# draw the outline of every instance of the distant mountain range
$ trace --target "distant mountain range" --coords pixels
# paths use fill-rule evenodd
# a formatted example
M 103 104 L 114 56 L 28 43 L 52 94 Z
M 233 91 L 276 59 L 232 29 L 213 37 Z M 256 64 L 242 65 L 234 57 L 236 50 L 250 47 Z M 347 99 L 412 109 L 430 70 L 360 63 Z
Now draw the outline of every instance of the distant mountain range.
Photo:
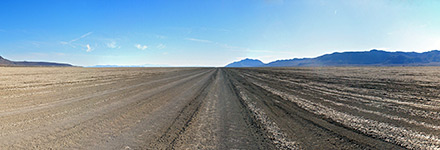
M 36 62 L 18 61 L 11 61 L 0 56 L 0 66 L 49 66 L 66 67 L 72 67 L 72 65 L 68 64 L 61 63 L 43 62 Z
M 277 60 L 266 64 L 256 59 L 250 59 L 248 58 L 228 64 L 224 67 L 299 67 L 303 66 L 307 67 L 334 66 L 440 66 L 440 50 L 434 50 L 427 52 L 420 53 L 414 52 L 387 52 L 387 51 L 372 49 L 374 50 L 359 52 L 337 52 L 330 54 L 328 54 L 313 58 L 297 58 L 285 60 Z M 63 63 L 43 62 L 14 61 L 11 61 L 0 56 L 0 66 L 49 66 L 68 67 L 72 67 L 72 65 Z M 90 67 L 171 67 L 164 65 L 150 65 L 128 66 L 106 65 L 88 66 Z
M 226 65 L 225 67 L 295 67 L 308 66 L 312 67 L 327 66 L 440 66 L 440 51 L 434 50 L 427 52 L 420 53 L 414 52 L 390 52 L 379 50 L 374 49 L 370 51 L 356 52 L 338 52 L 330 54 L 323 55 L 315 58 L 308 58 L 281 60 L 274 61 L 266 64 L 253 63 L 262 61 L 251 59 L 246 59 Z M 248 64 L 242 66 L 235 64 Z

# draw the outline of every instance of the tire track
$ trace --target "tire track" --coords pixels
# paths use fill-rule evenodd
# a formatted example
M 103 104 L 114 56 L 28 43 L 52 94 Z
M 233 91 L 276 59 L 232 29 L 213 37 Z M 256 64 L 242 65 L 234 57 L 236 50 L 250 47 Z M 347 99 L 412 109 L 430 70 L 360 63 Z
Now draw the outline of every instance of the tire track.
M 377 139 L 411 149 L 440 149 L 440 140 L 437 134 L 440 126 L 437 121 L 418 118 L 414 120 L 411 118 L 421 111 L 428 117 L 435 113 L 438 107 L 420 103 L 386 99 L 377 99 L 376 97 L 368 95 L 359 95 L 355 92 L 349 93 L 336 88 L 329 88 L 333 83 L 325 83 L 326 79 L 321 79 L 325 81 L 314 81 L 319 78 L 310 77 L 288 78 L 289 75 L 287 67 L 280 75 L 276 72 L 272 72 L 268 69 L 232 69 L 235 74 L 242 77 L 243 82 L 247 82 L 256 86 L 272 95 L 278 96 L 285 100 L 292 102 L 308 112 L 318 116 L 330 123 L 333 123 L 340 127 L 348 129 L 355 133 L 360 133 L 364 135 L 368 138 Z M 387 103 L 396 108 L 414 107 L 405 111 L 409 114 L 404 114 L 392 112 L 382 107 L 369 105 L 373 102 Z M 296 71 L 289 74 L 292 76 L 305 73 L 294 69 Z M 281 104 L 286 102 L 274 100 L 276 105 Z M 327 76 L 326 72 L 320 72 L 325 77 L 332 78 L 332 76 Z M 393 111 L 402 112 L 402 109 L 392 109 Z M 345 68 L 331 68 L 332 71 Z M 308 78 L 312 78 L 313 81 L 309 82 Z M 367 145 L 373 146 L 375 144 L 371 143 Z M 290 111 L 289 107 L 284 110 Z M 276 111 L 276 109 L 272 109 L 269 111 Z M 364 92 L 370 89 L 363 89 Z M 346 81 L 352 79 L 342 79 Z M 361 103 L 355 101 L 359 99 Z M 355 138 L 349 136 L 350 139 Z M 387 84 L 380 86 L 387 86 Z

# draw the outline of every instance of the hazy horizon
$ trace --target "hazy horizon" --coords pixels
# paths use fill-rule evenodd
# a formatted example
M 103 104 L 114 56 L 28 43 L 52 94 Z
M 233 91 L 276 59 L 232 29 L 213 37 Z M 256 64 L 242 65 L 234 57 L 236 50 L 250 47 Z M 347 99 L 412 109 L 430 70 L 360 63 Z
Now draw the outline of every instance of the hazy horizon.
M 41 61 L 61 62 L 82 66 L 107 65 L 142 65 L 146 64 L 176 66 L 208 66 L 219 67 L 246 58 L 258 59 L 266 63 L 281 59 L 308 58 L 336 52 L 353 51 L 366 51 L 377 49 L 389 51 L 422 52 L 440 49 L 440 1 L 376 1 L 370 0 L 348 1 L 324 1 L 318 0 L 302 1 L 265 0 L 267 1 L 179 1 L 175 2 L 153 1 L 3 1 L 0 10 L 0 56 L 12 60 Z

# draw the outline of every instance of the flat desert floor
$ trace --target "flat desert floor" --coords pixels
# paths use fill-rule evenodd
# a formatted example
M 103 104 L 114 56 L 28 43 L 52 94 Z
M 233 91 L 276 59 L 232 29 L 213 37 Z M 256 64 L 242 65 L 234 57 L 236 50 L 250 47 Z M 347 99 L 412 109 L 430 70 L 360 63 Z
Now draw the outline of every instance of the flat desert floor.
M 54 68 L 0 67 L 0 149 L 440 149 L 440 67 L 377 67 L 295 68 Z

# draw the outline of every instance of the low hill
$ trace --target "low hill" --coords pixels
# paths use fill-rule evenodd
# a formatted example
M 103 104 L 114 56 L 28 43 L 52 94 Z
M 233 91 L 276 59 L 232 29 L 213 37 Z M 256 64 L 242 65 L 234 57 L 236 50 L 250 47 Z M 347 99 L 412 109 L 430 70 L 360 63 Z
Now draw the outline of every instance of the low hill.
M 237 61 L 227 65 L 224 67 L 256 67 L 264 65 L 264 63 L 259 60 L 255 59 L 251 59 L 247 58 L 240 61 Z
M 0 56 L 0 66 L 50 66 L 55 67 L 53 66 L 60 67 L 72 67 L 72 65 L 68 64 L 61 63 L 45 62 L 37 62 L 19 61 L 11 61 Z

